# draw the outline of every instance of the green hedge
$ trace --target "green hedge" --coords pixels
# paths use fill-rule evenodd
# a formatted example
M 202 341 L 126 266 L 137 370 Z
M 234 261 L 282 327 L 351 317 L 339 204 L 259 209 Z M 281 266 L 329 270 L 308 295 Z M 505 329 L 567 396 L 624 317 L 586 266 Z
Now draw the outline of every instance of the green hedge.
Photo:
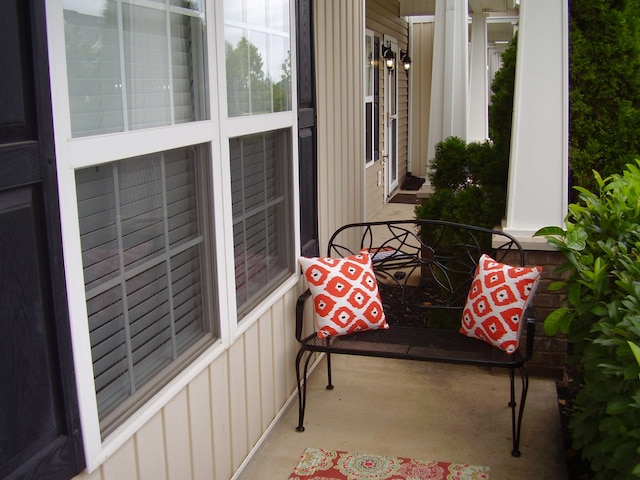
M 630 345 L 640 344 L 640 162 L 628 165 L 622 174 L 614 174 L 604 179 L 595 171 L 593 176 L 597 194 L 581 187 L 576 187 L 580 201 L 570 205 L 564 228 L 547 226 L 535 234 L 546 237 L 550 245 L 565 255 L 565 262 L 558 269 L 567 276 L 566 280 L 552 283 L 549 290 L 560 290 L 566 292 L 566 306 L 559 308 L 546 318 L 544 325 L 546 334 L 566 333 L 573 348 L 574 360 L 580 365 L 579 389 L 576 398 L 577 409 L 570 421 L 573 444 L 590 463 L 597 480 L 621 480 L 640 476 L 640 368 Z

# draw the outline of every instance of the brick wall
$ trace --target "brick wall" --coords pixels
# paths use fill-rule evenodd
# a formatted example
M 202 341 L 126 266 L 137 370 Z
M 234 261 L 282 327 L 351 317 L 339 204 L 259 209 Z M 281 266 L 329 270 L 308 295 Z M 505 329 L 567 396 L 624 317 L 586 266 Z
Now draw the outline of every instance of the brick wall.
M 551 337 L 545 335 L 543 329 L 543 323 L 548 314 L 560 306 L 564 292 L 550 292 L 546 289 L 552 281 L 561 280 L 561 276 L 554 272 L 555 268 L 564 261 L 564 257 L 561 253 L 554 251 L 536 251 L 528 250 L 525 255 L 526 264 L 532 266 L 536 265 L 542 267 L 542 277 L 532 303 L 535 308 L 537 320 L 536 331 L 536 337 L 534 345 L 534 355 L 527 365 L 527 369 L 531 375 L 559 379 L 563 377 L 567 354 L 567 339 L 563 334 Z

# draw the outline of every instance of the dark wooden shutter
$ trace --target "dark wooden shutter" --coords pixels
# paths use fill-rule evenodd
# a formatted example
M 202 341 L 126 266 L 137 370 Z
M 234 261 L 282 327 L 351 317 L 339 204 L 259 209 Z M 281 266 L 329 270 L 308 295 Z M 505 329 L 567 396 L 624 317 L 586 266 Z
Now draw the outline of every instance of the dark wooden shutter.
M 313 0 L 296 0 L 297 65 L 298 109 L 299 134 L 298 138 L 299 158 L 300 216 L 301 242 L 301 254 L 305 256 L 317 256 L 319 252 L 318 227 L 317 181 L 316 89 L 313 32 Z
M 4 2 L 0 22 L 0 143 L 0 376 L 0 478 L 30 478 L 67 479 L 80 472 L 84 466 L 71 348 L 61 243 L 48 70 L 44 0 L 11 0 Z

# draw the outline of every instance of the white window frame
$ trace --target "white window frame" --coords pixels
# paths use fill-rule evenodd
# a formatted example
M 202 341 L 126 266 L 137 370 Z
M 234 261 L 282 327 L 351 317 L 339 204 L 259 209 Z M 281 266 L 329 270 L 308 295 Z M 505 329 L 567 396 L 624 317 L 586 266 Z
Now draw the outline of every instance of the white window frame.
M 236 317 L 235 285 L 232 234 L 225 237 L 225 233 L 232 232 L 231 189 L 228 141 L 230 137 L 289 127 L 292 132 L 292 162 L 293 242 L 296 253 L 300 248 L 299 229 L 297 147 L 297 108 L 294 3 L 290 0 L 291 26 L 292 111 L 256 116 L 247 119 L 227 120 L 226 76 L 224 66 L 224 22 L 222 0 L 204 0 L 208 26 L 206 33 L 208 90 L 219 94 L 210 96 L 210 120 L 90 137 L 72 138 L 67 73 L 65 68 L 51 69 L 50 75 L 62 236 L 70 324 L 79 407 L 87 471 L 91 473 L 124 444 L 150 419 L 192 380 L 222 354 L 263 314 L 297 283 L 299 276 L 295 272 L 238 324 Z M 75 178 L 76 169 L 160 151 L 198 144 L 209 145 L 211 166 L 209 179 L 212 217 L 209 235 L 215 248 L 212 265 L 214 294 L 218 297 L 219 339 L 185 368 L 105 439 L 101 438 L 93 372 L 81 249 Z M 66 65 L 63 0 L 46 0 L 46 15 L 49 57 L 51 65 Z

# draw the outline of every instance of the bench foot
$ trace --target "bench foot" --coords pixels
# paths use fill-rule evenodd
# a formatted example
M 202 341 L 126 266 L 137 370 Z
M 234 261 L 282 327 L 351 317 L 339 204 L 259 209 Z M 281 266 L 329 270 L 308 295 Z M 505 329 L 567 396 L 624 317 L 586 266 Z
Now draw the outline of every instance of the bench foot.
M 524 365 L 518 367 L 522 384 L 522 388 L 519 408 L 516 415 L 515 388 L 515 368 L 509 368 L 510 384 L 510 400 L 509 405 L 512 411 L 512 428 L 513 448 L 511 453 L 513 457 L 520 457 L 521 453 L 519 448 L 523 413 L 527 395 L 529 382 L 528 373 Z
M 300 363 L 305 353 L 305 349 L 301 349 L 296 356 L 296 369 L 297 389 L 299 405 L 299 416 L 298 425 L 295 429 L 299 432 L 303 432 L 305 430 L 303 425 L 306 403 L 306 392 L 308 368 L 313 352 L 308 350 L 301 376 Z

